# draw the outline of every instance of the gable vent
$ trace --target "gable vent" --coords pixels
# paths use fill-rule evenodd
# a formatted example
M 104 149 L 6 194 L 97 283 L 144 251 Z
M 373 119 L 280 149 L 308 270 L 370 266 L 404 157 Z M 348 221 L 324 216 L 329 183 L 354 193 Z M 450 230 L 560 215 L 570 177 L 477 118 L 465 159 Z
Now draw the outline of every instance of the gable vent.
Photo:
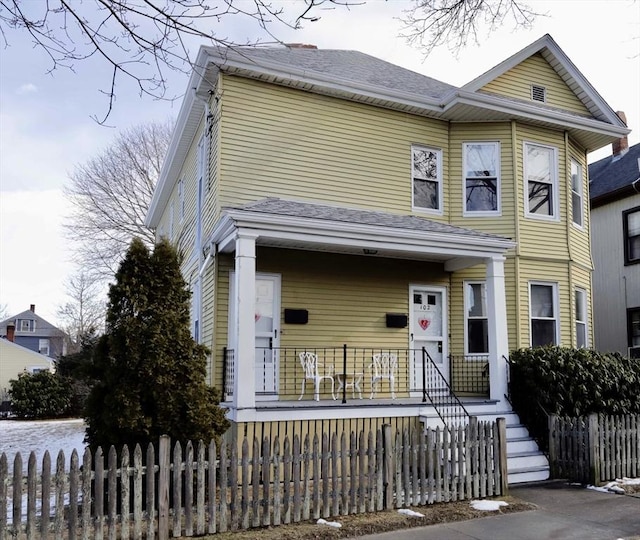
M 531 85 L 531 96 L 532 100 L 540 102 L 546 102 L 546 89 L 544 86 L 536 85 Z

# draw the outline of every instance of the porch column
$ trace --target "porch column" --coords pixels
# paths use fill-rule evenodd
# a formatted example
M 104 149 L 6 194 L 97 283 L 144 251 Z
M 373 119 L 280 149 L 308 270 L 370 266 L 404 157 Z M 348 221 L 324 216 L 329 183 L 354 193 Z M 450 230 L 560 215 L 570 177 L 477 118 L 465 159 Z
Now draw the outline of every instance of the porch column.
M 255 290 L 256 268 L 256 253 L 255 244 L 257 236 L 254 234 L 239 232 L 235 241 L 235 319 L 234 323 L 236 339 L 234 375 L 233 403 L 236 409 L 255 408 L 255 308 L 256 294 Z
M 506 358 L 508 358 L 509 351 L 507 323 L 504 266 L 505 256 L 494 256 L 485 260 L 486 266 L 486 280 L 488 327 L 489 364 L 490 386 L 490 399 L 503 401 L 507 392 Z

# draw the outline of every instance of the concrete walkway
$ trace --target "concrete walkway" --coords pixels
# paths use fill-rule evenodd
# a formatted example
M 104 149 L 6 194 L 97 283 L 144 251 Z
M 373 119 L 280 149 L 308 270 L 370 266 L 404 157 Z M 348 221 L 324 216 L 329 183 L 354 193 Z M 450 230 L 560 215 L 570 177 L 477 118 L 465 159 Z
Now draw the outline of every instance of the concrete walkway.
M 510 488 L 510 495 L 537 505 L 538 509 L 531 511 L 491 516 L 483 518 L 411 529 L 361 537 L 361 540 L 582 540 L 601 540 L 640 537 L 640 498 L 599 492 L 558 482 Z

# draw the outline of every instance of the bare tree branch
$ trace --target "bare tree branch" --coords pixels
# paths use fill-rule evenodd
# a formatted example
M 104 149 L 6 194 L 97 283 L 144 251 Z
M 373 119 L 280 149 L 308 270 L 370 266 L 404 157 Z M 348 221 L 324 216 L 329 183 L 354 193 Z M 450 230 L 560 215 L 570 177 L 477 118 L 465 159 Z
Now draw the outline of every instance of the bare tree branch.
M 402 21 L 405 26 L 402 36 L 406 38 L 409 43 L 422 49 L 426 57 L 437 47 L 445 45 L 456 54 L 471 41 L 478 45 L 480 28 L 487 35 L 498 27 L 508 24 L 515 29 L 520 28 L 530 28 L 536 18 L 542 14 L 534 11 L 527 5 L 519 0 L 415 0 L 414 6 L 406 11 Z
M 73 205 L 74 209 L 65 226 L 66 237 L 73 242 L 76 261 L 85 273 L 95 278 L 108 279 L 112 277 L 132 238 L 137 236 L 151 247 L 155 240 L 153 232 L 145 226 L 144 221 L 153 192 L 171 136 L 172 122 L 143 124 L 123 132 L 114 140 L 113 144 L 99 155 L 76 167 L 71 176 L 71 183 L 65 190 L 66 195 Z
M 6 46 L 10 45 L 8 30 L 27 31 L 36 47 L 43 51 L 51 61 L 50 72 L 63 67 L 73 70 L 76 63 L 93 58 L 108 65 L 106 85 L 102 89 L 108 100 L 105 114 L 101 118 L 93 117 L 100 123 L 105 123 L 113 109 L 118 82 L 122 77 L 134 80 L 141 95 L 147 95 L 157 99 L 176 99 L 168 92 L 167 71 L 190 72 L 193 67 L 188 46 L 190 37 L 197 45 L 203 43 L 227 47 L 259 44 L 262 38 L 240 44 L 222 36 L 220 30 L 231 15 L 257 24 L 269 41 L 280 42 L 275 36 L 277 28 L 300 28 L 303 22 L 314 22 L 320 18 L 314 14 L 321 6 L 346 6 L 362 4 L 363 0 L 298 0 L 283 4 L 286 8 L 275 5 L 268 0 L 152 0 L 48 0 L 44 3 L 30 0 L 0 0 L 0 34 Z
M 71 339 L 75 346 L 79 345 L 83 337 L 96 333 L 103 333 L 106 310 L 106 305 L 100 282 L 83 269 L 68 279 L 65 285 L 67 295 L 70 301 L 58 307 L 57 315 L 62 322 L 62 328 Z

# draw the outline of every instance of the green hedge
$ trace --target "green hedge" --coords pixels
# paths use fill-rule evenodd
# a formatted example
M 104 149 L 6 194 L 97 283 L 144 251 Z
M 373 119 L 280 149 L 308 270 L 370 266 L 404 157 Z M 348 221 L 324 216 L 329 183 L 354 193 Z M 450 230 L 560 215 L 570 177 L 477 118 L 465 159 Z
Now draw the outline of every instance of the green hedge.
M 42 371 L 32 374 L 24 373 L 19 375 L 17 379 L 11 380 L 9 393 L 11 402 L 11 410 L 18 418 L 31 419 L 44 419 L 64 417 L 69 414 L 72 392 L 68 381 L 49 371 Z
M 623 357 L 617 353 L 601 353 L 587 349 L 576 349 L 552 346 L 529 349 L 521 349 L 511 353 L 511 396 L 517 410 L 528 409 L 538 403 L 550 414 L 573 416 L 580 416 L 592 413 L 600 413 L 614 415 L 621 414 L 640 413 L 640 361 Z

